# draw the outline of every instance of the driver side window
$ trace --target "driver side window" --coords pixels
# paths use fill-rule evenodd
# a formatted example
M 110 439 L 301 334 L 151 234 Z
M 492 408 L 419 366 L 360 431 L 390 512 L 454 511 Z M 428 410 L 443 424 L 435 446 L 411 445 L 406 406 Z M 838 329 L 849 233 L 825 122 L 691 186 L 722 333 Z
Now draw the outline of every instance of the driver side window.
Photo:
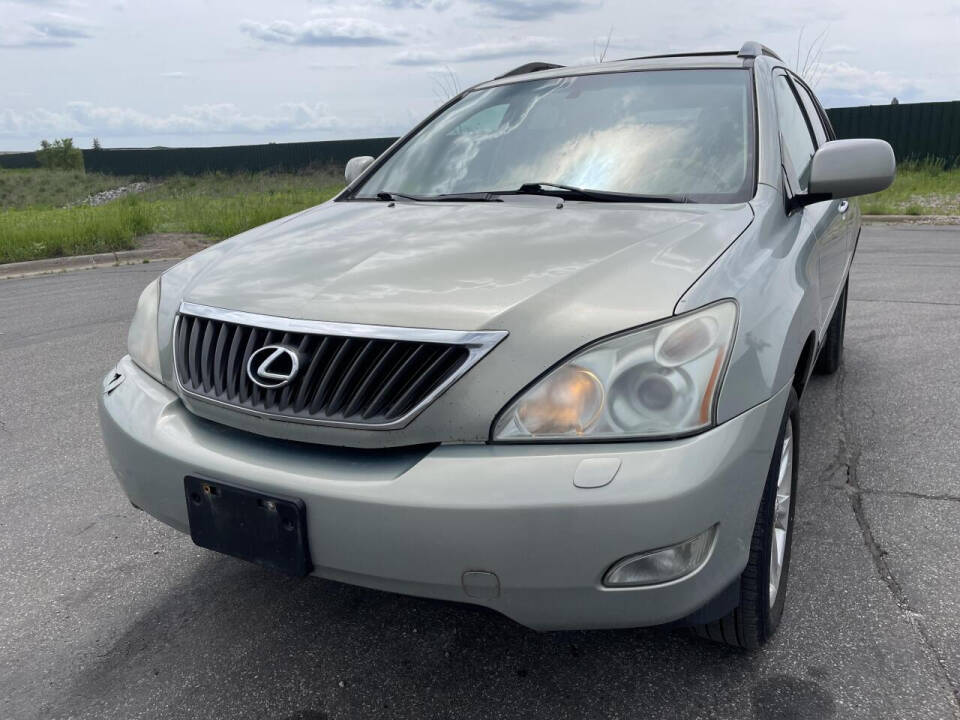
M 811 161 L 816 148 L 806 117 L 797 99 L 791 83 L 785 75 L 779 74 L 774 78 L 777 112 L 780 126 L 781 148 L 787 156 L 787 172 L 794 190 L 800 192 L 805 192 L 808 186 Z

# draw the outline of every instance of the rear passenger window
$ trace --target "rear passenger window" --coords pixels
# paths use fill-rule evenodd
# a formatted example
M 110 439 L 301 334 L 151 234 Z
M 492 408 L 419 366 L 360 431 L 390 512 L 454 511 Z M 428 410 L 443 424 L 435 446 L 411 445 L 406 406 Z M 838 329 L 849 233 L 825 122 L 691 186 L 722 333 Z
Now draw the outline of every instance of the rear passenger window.
M 775 79 L 775 88 L 777 111 L 779 119 L 782 148 L 787 154 L 795 176 L 790 179 L 798 191 L 807 191 L 811 160 L 816 148 L 801 107 L 786 76 L 778 75 Z

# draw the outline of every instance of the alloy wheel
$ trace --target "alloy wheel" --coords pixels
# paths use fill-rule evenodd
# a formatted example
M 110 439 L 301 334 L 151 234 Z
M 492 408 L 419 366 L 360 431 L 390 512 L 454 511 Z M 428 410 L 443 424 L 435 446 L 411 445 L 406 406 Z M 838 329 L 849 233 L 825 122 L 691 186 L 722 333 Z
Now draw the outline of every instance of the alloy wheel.
M 792 498 L 793 454 L 793 419 L 788 417 L 786 423 L 781 450 L 774 510 L 774 520 L 771 535 L 769 583 L 769 606 L 773 607 L 778 596 L 786 548 L 787 537 L 790 519 L 790 509 Z

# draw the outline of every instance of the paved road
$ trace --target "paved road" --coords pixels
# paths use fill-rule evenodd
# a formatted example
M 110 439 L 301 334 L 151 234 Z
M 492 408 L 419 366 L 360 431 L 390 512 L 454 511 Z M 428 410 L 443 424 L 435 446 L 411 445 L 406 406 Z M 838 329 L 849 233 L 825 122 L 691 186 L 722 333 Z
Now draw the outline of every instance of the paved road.
M 101 447 L 94 402 L 100 377 L 121 354 L 136 295 L 165 265 L 153 264 L 0 282 L 0 718 L 249 718 L 295 720 L 368 717 L 579 718 L 960 718 L 960 413 L 960 228 L 866 229 L 853 272 L 844 371 L 831 379 L 815 379 L 803 399 L 801 495 L 785 627 L 769 647 L 754 655 L 735 653 L 676 632 L 649 630 L 536 634 L 484 609 L 368 591 L 321 580 L 291 581 L 245 563 L 199 550 L 186 538 L 131 508 L 118 490 Z

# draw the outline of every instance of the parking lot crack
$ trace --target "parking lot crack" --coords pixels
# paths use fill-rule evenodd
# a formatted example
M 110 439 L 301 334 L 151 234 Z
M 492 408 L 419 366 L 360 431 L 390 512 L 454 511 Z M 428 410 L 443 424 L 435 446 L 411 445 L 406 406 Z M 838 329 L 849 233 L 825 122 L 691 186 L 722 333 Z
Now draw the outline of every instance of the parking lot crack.
M 960 303 L 940 301 L 917 300 L 905 299 L 850 298 L 849 302 L 879 303 L 894 304 L 906 304 L 923 305 L 938 306 L 959 307 Z
M 860 486 L 858 473 L 861 450 L 853 427 L 846 415 L 844 392 L 846 372 L 842 364 L 837 375 L 836 389 L 837 415 L 839 423 L 839 443 L 836 459 L 831 465 L 833 474 L 842 469 L 846 470 L 846 484 L 854 516 L 878 574 L 892 595 L 901 614 L 915 629 L 919 641 L 935 661 L 939 669 L 939 680 L 952 697 L 954 717 L 960 720 L 960 685 L 951 676 L 944 658 L 933 640 L 921 614 L 911 604 L 909 598 L 902 585 L 891 569 L 887 561 L 887 552 L 881 547 L 874 534 L 863 506 L 863 496 L 865 492 Z M 943 499 L 955 499 L 949 496 Z
M 901 490 L 888 490 L 865 488 L 857 488 L 856 492 L 860 494 L 905 498 L 933 501 L 960 502 L 960 496 L 951 494 L 932 494 L 913 491 Z

